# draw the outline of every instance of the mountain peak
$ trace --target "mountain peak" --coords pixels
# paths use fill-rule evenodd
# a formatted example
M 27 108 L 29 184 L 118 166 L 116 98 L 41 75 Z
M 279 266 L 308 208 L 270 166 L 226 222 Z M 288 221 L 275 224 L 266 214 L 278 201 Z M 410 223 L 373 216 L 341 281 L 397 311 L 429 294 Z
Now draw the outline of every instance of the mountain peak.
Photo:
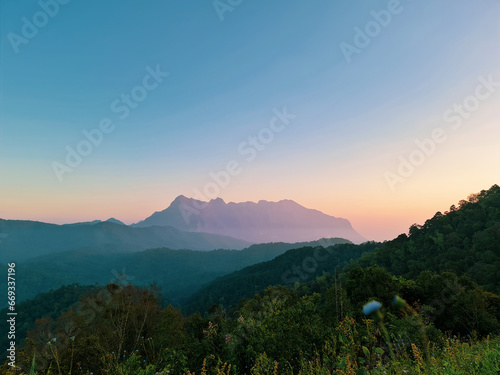
M 183 195 L 180 195 L 176 197 L 172 203 L 179 202 L 183 202 L 191 200 L 191 199 Z
M 221 198 L 217 197 L 217 198 L 210 200 L 210 202 L 208 203 L 219 205 L 226 205 L 225 201 Z
M 284 199 L 277 202 L 277 203 L 281 204 L 292 205 L 301 206 L 298 203 L 292 200 L 288 199 Z
M 110 222 L 116 224 L 122 225 L 126 225 L 126 224 L 119 220 L 113 217 L 112 217 L 105 221 L 107 222 Z
M 198 203 L 202 203 L 201 202 L 195 199 L 187 197 L 183 195 L 178 195 L 174 200 L 167 209 L 171 208 L 172 207 L 178 209 L 181 205 L 188 206 L 195 206 L 197 202 Z M 166 211 L 164 210 L 165 211 L 154 212 L 156 213 L 160 213 Z

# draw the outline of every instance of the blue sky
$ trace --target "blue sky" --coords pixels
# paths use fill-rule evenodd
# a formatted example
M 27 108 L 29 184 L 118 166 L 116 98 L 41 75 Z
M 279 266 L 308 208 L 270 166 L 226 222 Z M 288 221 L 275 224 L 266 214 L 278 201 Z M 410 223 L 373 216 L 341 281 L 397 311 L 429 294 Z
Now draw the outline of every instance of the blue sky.
M 0 99 L 0 217 L 62 223 L 114 216 L 131 224 L 167 206 L 179 193 L 190 197 L 210 183 L 209 173 L 224 169 L 228 161 L 237 159 L 243 169 L 217 194 L 227 201 L 292 199 L 305 206 L 348 219 L 367 238 L 388 239 L 472 193 L 497 183 L 499 92 L 494 92 L 457 131 L 447 130 L 450 137 L 409 176 L 391 190 L 383 173 L 397 171 L 399 156 L 406 157 L 414 149 L 414 139 L 428 137 L 434 128 L 443 126 L 442 112 L 474 93 L 480 76 L 500 79 L 499 24 L 500 2 L 492 0 L 399 1 L 398 12 L 348 63 L 339 45 L 344 42 L 354 46 L 355 28 L 365 29 L 374 18 L 370 11 L 387 11 L 396 1 L 243 1 L 220 19 L 212 1 L 70 1 L 59 8 L 27 43 L 18 45 L 17 54 L 11 42 L 14 33 L 22 37 L 23 17 L 30 21 L 42 8 L 37 1 L 1 2 Z M 82 131 L 97 128 L 104 117 L 112 120 L 115 129 L 60 181 L 54 172 L 53 162 L 64 163 L 68 146 L 74 149 L 84 138 Z M 140 85 L 149 67 L 170 73 L 123 121 L 110 109 L 111 103 Z M 297 116 L 249 163 L 237 150 L 240 144 L 269 125 L 276 108 Z

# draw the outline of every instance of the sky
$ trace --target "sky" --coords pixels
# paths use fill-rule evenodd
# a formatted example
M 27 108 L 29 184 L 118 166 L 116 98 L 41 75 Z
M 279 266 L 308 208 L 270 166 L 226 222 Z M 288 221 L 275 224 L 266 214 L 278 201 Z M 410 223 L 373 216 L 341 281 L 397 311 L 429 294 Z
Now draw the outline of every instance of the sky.
M 34 220 L 61 224 L 113 217 L 131 224 L 167 207 L 179 194 L 207 201 L 218 196 L 229 202 L 291 199 L 304 206 L 350 220 L 354 228 L 369 240 L 389 240 L 470 195 L 499 183 L 500 137 L 500 3 L 496 0 L 409 0 L 265 1 L 231 0 L 150 1 L 5 0 L 0 3 L 0 218 Z

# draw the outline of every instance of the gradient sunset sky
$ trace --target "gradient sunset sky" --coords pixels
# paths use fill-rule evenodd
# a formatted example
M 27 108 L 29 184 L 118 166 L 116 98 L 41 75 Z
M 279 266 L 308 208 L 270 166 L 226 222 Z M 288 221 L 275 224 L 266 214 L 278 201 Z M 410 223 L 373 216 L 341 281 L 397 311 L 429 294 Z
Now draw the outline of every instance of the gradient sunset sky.
M 66 223 L 114 217 L 130 224 L 166 208 L 178 194 L 196 198 L 212 180 L 209 173 L 224 170 L 229 161 L 237 162 L 241 171 L 217 194 L 227 202 L 291 199 L 304 206 L 349 219 L 357 231 L 370 240 L 389 240 L 471 194 L 500 182 L 500 4 L 499 0 L 387 1 L 322 0 L 228 1 L 204 1 L 71 1 L 54 7 L 54 0 L 30 1 L 1 1 L 0 106 L 0 218 Z M 66 164 L 67 146 L 74 150 L 86 139 L 82 132 L 98 128 L 103 119 L 110 119 L 114 128 L 71 170 L 58 179 L 53 162 Z M 136 95 L 147 95 L 126 117 L 121 98 L 135 89 Z M 294 117 L 277 132 L 267 131 L 276 112 L 285 110 Z M 401 161 L 411 157 L 418 166 L 389 186 L 387 176 L 397 176 Z M 267 139 L 251 161 L 248 138 L 260 134 Z M 425 156 L 415 144 L 434 135 L 439 139 Z M 169 73 L 168 77 L 145 79 L 151 69 Z M 151 90 L 137 89 L 144 81 Z M 360 38 L 359 31 L 373 35 Z

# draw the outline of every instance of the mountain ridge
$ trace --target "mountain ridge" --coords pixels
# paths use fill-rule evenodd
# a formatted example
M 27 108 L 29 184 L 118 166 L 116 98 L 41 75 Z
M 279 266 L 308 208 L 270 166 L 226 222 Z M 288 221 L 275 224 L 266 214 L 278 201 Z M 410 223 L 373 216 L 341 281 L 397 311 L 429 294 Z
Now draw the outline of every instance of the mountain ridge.
M 365 242 L 367 240 L 355 230 L 349 220 L 326 214 L 318 210 L 307 208 L 290 199 L 283 199 L 277 202 L 262 200 L 255 202 L 248 201 L 239 203 L 233 202 L 226 203 L 222 198 L 216 198 L 206 202 L 184 196 L 179 194 L 165 210 L 155 212 L 147 218 L 132 225 L 132 227 L 146 227 L 156 225 L 168 225 L 185 231 L 213 233 L 238 238 L 251 243 L 294 242 L 314 241 L 324 237 L 338 237 L 345 238 L 355 243 Z
M 1 245 L 0 261 L 24 261 L 39 256 L 86 248 L 92 248 L 97 251 L 108 252 L 134 252 L 151 248 L 166 247 L 173 249 L 183 249 L 188 248 L 194 250 L 205 251 L 223 248 L 240 250 L 252 244 L 250 243 L 226 236 L 200 232 L 196 233 L 183 231 L 169 226 L 161 227 L 156 226 L 141 228 L 136 228 L 108 221 L 92 224 L 66 224 L 62 225 L 46 223 L 35 221 L 11 220 L 0 219 L 0 233 L 4 234 Z

